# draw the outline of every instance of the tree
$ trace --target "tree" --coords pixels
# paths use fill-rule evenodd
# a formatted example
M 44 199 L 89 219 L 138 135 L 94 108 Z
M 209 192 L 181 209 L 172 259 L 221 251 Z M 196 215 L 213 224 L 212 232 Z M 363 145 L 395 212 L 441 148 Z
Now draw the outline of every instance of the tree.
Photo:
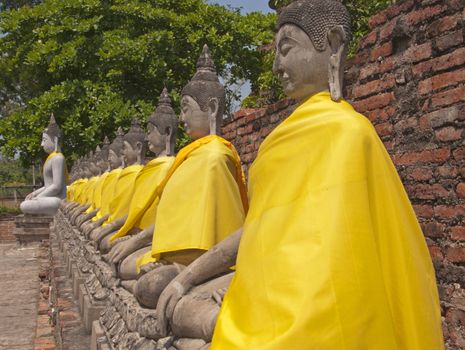
M 0 145 L 3 153 L 10 156 L 18 153 L 25 165 L 44 155 L 40 149 L 40 133 L 47 124 L 50 113 L 54 113 L 65 134 L 64 152 L 68 157 L 75 158 L 93 148 L 107 135 L 111 138 L 118 126 L 128 127 L 132 116 L 138 114 L 144 119 L 151 113 L 162 89 L 166 84 L 177 104 L 181 90 L 195 72 L 195 64 L 203 44 L 209 45 L 219 73 L 232 78 L 226 83 L 230 86 L 243 79 L 250 80 L 255 91 L 260 87 L 260 78 L 268 68 L 263 62 L 265 53 L 256 49 L 273 41 L 272 29 L 276 16 L 254 13 L 244 16 L 237 10 L 209 4 L 201 0 L 46 0 L 35 6 L 27 6 L 0 12 L 0 32 L 8 33 L 0 39 L 0 111 L 7 103 L 16 105 L 0 121 Z

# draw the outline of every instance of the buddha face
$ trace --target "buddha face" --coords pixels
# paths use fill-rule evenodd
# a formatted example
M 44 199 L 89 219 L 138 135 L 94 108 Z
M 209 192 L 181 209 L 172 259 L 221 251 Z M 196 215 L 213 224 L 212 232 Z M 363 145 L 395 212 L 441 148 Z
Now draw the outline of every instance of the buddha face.
M 278 77 L 282 84 L 284 91 L 287 96 L 297 100 L 302 100 L 316 93 L 329 90 L 328 75 L 328 67 L 331 51 L 328 44 L 325 51 L 318 51 L 314 46 L 311 40 L 305 32 L 295 25 L 287 24 L 280 28 L 276 38 L 276 52 L 273 70 Z
M 55 151 L 55 143 L 49 135 L 45 133 L 43 133 L 42 136 L 41 146 L 42 146 L 46 153 L 50 154 L 51 153 Z
M 89 165 L 89 169 L 93 176 L 94 175 L 98 175 L 100 173 L 100 169 L 94 161 L 91 161 Z
M 120 158 L 114 151 L 110 149 L 109 151 L 109 155 L 108 160 L 112 169 L 115 169 L 121 166 L 121 162 L 122 163 Z
M 165 150 L 166 144 L 166 136 L 162 135 L 161 134 L 156 126 L 149 122 L 147 127 L 148 131 L 147 138 L 149 150 L 155 154 L 155 155 L 159 155 L 161 153 Z
M 190 96 L 184 95 L 181 101 L 181 114 L 180 119 L 184 124 L 186 132 L 191 138 L 195 140 L 206 136 L 210 134 L 209 113 L 202 111 L 198 103 Z
M 105 159 L 101 158 L 99 158 L 97 162 L 97 167 L 99 168 L 101 172 L 103 172 L 107 170 L 109 165 L 107 161 Z
M 123 156 L 126 164 L 129 165 L 135 164 L 138 160 L 140 153 L 142 145 L 138 145 L 141 143 L 139 142 L 136 143 L 135 147 L 128 142 L 129 141 L 124 141 L 123 148 Z

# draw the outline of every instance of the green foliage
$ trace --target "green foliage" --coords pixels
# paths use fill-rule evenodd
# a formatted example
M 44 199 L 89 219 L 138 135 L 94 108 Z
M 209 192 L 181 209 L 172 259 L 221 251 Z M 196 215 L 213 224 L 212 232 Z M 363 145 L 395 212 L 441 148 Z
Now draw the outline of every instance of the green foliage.
M 25 169 L 21 164 L 19 160 L 0 160 L 0 184 L 3 186 L 23 186 L 32 183 L 32 170 L 29 168 Z
M 18 208 L 13 208 L 4 206 L 0 206 L 0 215 L 16 215 L 21 214 L 21 210 Z
M 242 80 L 251 80 L 254 91 L 260 89 L 263 74 L 268 74 L 268 67 L 263 64 L 265 53 L 256 49 L 273 41 L 272 29 L 276 16 L 253 13 L 244 16 L 237 10 L 208 4 L 203 0 L 46 0 L 35 6 L 27 6 L 0 12 L 0 32 L 7 33 L 0 41 L 0 110 L 3 116 L 0 121 L 1 151 L 10 156 L 19 153 L 24 164 L 30 164 L 33 160 L 45 157 L 40 147 L 40 133 L 47 124 L 50 114 L 54 113 L 65 134 L 64 154 L 74 159 L 91 149 L 107 135 L 112 138 L 118 126 L 129 127 L 131 117 L 136 114 L 145 119 L 152 111 L 165 84 L 174 95 L 175 105 L 179 106 L 179 92 L 192 76 L 203 44 L 208 43 L 220 74 L 228 77 L 227 88 Z M 5 112 L 5 104 L 15 105 Z M 182 137 L 181 143 L 188 142 Z

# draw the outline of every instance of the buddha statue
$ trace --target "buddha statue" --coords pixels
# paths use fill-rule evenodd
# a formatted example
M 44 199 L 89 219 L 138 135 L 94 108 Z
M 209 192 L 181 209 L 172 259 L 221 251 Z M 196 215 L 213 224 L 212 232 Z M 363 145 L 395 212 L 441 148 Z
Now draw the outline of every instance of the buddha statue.
M 141 165 L 145 152 L 145 133 L 141 127 L 139 119 L 135 117 L 132 121 L 131 127 L 127 133 L 123 136 L 123 161 L 126 166 L 119 174 L 115 182 L 113 191 L 108 200 L 108 218 L 101 223 L 100 227 L 104 227 L 113 222 L 123 219 L 127 214 L 134 191 L 135 181 L 139 172 L 144 167 Z M 96 226 L 90 234 L 90 239 L 95 240 L 98 229 Z M 104 241 L 105 251 L 109 249 L 109 241 Z
M 333 0 L 296 0 L 281 11 L 278 19 L 274 71 L 282 83 L 286 94 L 299 102 L 298 108 L 264 140 L 249 173 L 249 209 L 242 229 L 231 235 L 196 260 L 175 277 L 162 293 L 157 304 L 157 317 L 162 334 L 168 331 L 168 324 L 175 335 L 182 319 L 194 314 L 194 309 L 183 309 L 184 301 L 198 288 L 235 265 L 236 271 L 222 303 L 210 348 L 214 350 L 251 349 L 341 349 L 348 350 L 371 349 L 383 350 L 402 349 L 444 349 L 439 302 L 434 271 L 424 238 L 407 195 L 385 148 L 368 119 L 358 113 L 342 97 L 343 71 L 351 35 L 350 14 L 341 2 Z
M 63 138 L 63 134 L 56 122 L 54 115 L 52 113 L 48 127 L 43 131 L 41 145 L 45 151 L 49 154 L 44 164 L 43 169 L 44 186 L 29 194 L 19 207 L 24 214 L 36 215 L 53 216 L 57 211 L 60 206 L 61 200 L 66 197 L 67 172 L 65 159 L 61 151 L 61 143 Z
M 233 145 L 219 136 L 220 127 L 223 116 L 225 96 L 224 89 L 220 83 L 207 46 L 205 46 L 199 59 L 195 75 L 182 91 L 181 108 L 181 119 L 184 123 L 186 131 L 194 141 L 179 152 L 168 174 L 158 189 L 160 199 L 154 224 L 154 231 L 152 237 L 148 236 L 143 239 L 152 241 L 151 250 L 140 257 L 139 251 L 121 260 L 126 255 L 119 252 L 131 244 L 131 240 L 144 240 L 137 236 L 114 247 L 110 254 L 110 261 L 116 263 L 120 262 L 120 276 L 123 280 L 138 279 L 140 270 L 146 272 L 137 282 L 134 287 L 135 296 L 143 306 L 154 308 L 159 295 L 164 286 L 186 266 L 242 225 L 247 208 L 247 200 L 244 177 L 239 157 Z
M 156 193 L 157 186 L 165 177 L 173 162 L 174 158 L 178 125 L 178 118 L 173 110 L 167 89 L 165 88 L 160 96 L 157 108 L 148 120 L 147 127 L 148 131 L 147 138 L 148 144 L 150 151 L 156 155 L 156 158 L 147 163 L 137 176 L 131 201 L 129 207 L 128 214 L 119 219 L 112 222 L 95 232 L 95 240 L 99 242 L 103 239 L 108 236 L 109 242 L 103 243 L 106 245 L 112 244 L 121 238 L 144 231 L 140 236 L 148 233 L 151 237 L 153 230 L 153 221 L 156 215 L 156 210 L 158 203 L 158 197 Z M 137 247 L 127 248 L 128 254 L 144 247 L 136 246 Z M 132 240 L 131 243 L 139 241 Z M 150 241 L 145 244 L 150 245 Z
M 109 171 L 104 173 L 104 178 L 98 196 L 99 206 L 95 209 L 99 209 L 96 215 L 91 219 L 81 224 L 80 228 L 84 235 L 88 236 L 92 230 L 99 227 L 108 219 L 110 212 L 109 206 L 114 194 L 116 183 L 121 172 L 124 162 L 123 151 L 124 141 L 123 139 L 124 133 L 120 126 L 117 131 L 116 136 L 112 143 L 108 147 L 108 153 L 107 160 L 109 167 Z

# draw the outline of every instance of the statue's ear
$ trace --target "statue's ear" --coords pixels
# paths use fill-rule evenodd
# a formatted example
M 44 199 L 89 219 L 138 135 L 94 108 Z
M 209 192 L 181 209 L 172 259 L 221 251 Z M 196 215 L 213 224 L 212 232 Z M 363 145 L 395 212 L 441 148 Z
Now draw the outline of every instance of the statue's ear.
M 339 25 L 329 30 L 328 35 L 328 41 L 331 51 L 328 69 L 329 69 L 329 84 L 331 96 L 332 100 L 336 101 L 340 101 L 342 98 L 343 74 L 346 50 L 346 35 L 343 27 Z
M 209 117 L 210 127 L 210 134 L 215 135 L 217 134 L 217 116 L 219 109 L 219 102 L 218 98 L 214 97 L 210 99 L 208 106 Z
M 53 142 L 54 140 L 54 151 L 57 152 L 58 150 L 58 137 L 55 136 Z

